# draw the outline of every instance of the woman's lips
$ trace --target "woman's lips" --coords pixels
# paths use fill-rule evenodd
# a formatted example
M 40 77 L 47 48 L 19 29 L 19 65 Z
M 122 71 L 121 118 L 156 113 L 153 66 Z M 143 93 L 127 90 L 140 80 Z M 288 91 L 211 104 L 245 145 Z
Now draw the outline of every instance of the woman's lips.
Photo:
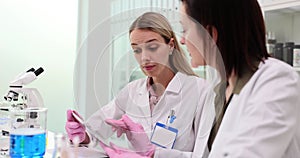
M 147 71 L 149 71 L 154 70 L 152 69 L 156 66 L 154 65 L 147 65 L 142 67 Z

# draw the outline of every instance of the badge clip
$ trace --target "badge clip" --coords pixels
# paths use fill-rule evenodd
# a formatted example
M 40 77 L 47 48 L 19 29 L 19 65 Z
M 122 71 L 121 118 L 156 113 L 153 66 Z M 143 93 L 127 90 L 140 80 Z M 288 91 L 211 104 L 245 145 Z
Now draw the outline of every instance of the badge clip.
M 166 122 L 166 125 L 171 124 L 173 123 L 176 118 L 175 114 L 175 110 L 171 109 L 173 110 L 171 110 Z

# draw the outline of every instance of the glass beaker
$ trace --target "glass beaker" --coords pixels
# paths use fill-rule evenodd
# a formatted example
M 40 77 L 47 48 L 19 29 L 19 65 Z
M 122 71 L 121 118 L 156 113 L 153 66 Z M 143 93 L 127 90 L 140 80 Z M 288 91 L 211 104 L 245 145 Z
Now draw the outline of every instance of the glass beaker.
M 3 157 L 8 156 L 9 154 L 9 140 L 10 122 L 10 118 L 9 107 L 2 107 L 0 104 L 0 158 Z
M 37 158 L 41 157 L 45 154 L 46 146 L 46 141 L 47 109 L 43 108 L 33 107 L 35 108 L 28 108 L 20 110 L 21 109 L 11 109 L 11 121 L 10 142 L 10 146 L 9 153 L 12 158 Z

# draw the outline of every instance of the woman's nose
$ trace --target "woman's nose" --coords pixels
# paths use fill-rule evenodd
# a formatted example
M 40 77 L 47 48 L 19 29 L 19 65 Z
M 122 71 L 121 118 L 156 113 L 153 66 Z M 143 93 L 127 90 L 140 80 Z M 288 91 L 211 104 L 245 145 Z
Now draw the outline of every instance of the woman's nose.
M 146 51 L 142 51 L 141 56 L 142 61 L 150 61 L 150 53 Z
M 181 37 L 180 42 L 183 46 L 185 43 L 185 38 L 183 37 Z

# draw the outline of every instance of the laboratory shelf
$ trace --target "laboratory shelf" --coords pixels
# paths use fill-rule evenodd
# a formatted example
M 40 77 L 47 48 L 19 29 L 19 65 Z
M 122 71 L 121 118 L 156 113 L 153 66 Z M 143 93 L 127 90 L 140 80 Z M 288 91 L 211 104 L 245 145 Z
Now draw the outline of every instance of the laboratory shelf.
M 294 67 L 295 70 L 299 72 L 300 72 L 300 67 Z
M 300 2 L 299 0 L 266 0 L 262 0 L 261 4 L 263 9 L 265 12 L 268 11 L 280 10 L 284 9 L 288 9 L 289 11 L 294 10 L 298 11 L 299 10 Z

